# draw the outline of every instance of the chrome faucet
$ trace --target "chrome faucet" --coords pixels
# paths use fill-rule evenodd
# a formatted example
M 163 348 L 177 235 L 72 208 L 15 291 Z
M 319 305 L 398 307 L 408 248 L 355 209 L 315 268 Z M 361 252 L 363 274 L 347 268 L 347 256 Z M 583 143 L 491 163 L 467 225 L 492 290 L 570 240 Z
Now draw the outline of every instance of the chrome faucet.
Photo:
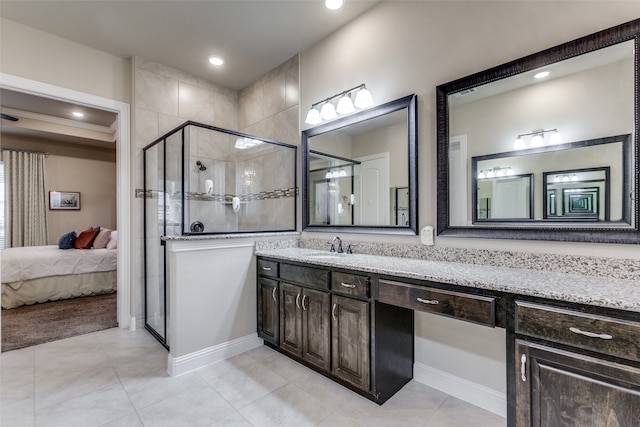
M 330 242 L 331 246 L 330 251 L 331 252 L 343 253 L 342 241 L 339 236 L 335 236 Z M 335 243 L 337 239 L 338 245 L 336 250 Z

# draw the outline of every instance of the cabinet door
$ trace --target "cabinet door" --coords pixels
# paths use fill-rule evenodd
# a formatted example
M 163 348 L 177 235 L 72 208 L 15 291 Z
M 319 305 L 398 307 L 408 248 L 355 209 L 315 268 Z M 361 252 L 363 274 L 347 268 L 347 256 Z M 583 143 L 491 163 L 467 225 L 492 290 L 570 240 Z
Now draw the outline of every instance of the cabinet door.
M 333 295 L 332 300 L 332 354 L 333 374 L 361 389 L 367 391 L 370 387 L 370 336 L 369 303 L 349 298 Z
M 516 426 L 600 426 L 607 427 L 640 426 L 640 370 L 626 365 L 517 340 L 516 345 Z
M 302 315 L 303 359 L 316 366 L 330 372 L 330 326 L 330 294 L 326 292 L 310 289 L 304 289 L 301 303 L 302 309 Z
M 260 277 L 258 281 L 258 336 L 267 341 L 278 346 L 279 343 L 279 326 L 278 281 Z
M 302 326 L 300 310 L 300 301 L 302 297 L 302 288 L 285 282 L 280 282 L 280 342 L 281 349 L 302 358 Z

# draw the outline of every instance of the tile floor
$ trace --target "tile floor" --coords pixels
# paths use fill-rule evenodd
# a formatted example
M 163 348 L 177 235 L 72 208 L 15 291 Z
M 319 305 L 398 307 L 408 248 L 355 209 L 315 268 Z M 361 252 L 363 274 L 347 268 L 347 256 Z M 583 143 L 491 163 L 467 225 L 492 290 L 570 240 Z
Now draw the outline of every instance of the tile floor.
M 148 426 L 338 426 L 475 426 L 506 426 L 505 419 L 413 381 L 382 406 L 378 406 L 270 349 L 263 347 L 178 377 L 169 377 L 166 372 L 167 352 L 144 330 L 132 332 L 115 328 L 33 347 L 0 354 L 0 424 L 7 427 L 30 426 L 121 426 L 125 427 Z

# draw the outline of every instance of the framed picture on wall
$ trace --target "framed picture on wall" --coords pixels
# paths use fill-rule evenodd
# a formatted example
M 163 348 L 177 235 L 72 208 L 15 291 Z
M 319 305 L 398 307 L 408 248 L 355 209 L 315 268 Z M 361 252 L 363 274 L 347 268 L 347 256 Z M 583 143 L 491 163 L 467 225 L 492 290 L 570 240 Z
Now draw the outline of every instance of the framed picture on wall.
M 49 210 L 80 210 L 80 192 L 56 191 L 49 191 Z

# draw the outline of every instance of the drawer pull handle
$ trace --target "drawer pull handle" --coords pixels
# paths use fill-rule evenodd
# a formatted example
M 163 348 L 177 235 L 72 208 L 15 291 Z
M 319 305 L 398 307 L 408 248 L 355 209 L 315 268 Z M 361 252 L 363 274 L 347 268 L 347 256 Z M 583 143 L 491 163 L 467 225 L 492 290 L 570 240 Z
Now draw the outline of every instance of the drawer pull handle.
M 307 298 L 307 295 L 304 295 L 302 298 L 302 308 L 305 312 L 306 311 L 305 302 L 305 298 Z
M 426 304 L 436 305 L 440 303 L 439 302 L 438 300 L 429 300 L 423 299 L 418 297 L 417 300 L 419 302 Z
M 352 289 L 356 287 L 356 285 L 354 284 L 350 284 L 342 282 L 341 281 L 341 286 L 348 288 L 351 288 Z
M 274 287 L 272 293 L 272 297 L 275 303 L 276 301 L 277 303 L 276 294 L 275 296 L 277 289 L 278 288 Z
M 270 271 L 273 269 L 270 267 L 264 267 L 263 265 L 262 270 L 265 271 Z
M 300 293 L 298 293 L 296 297 L 296 305 L 299 310 L 300 307 L 300 300 L 299 302 L 300 297 Z
M 609 340 L 613 338 L 611 335 L 605 334 L 599 334 L 591 332 L 585 331 L 583 331 L 579 329 L 574 327 L 570 327 L 569 330 L 574 333 L 582 335 L 593 338 L 599 338 L 605 340 Z
M 334 303 L 332 309 L 332 318 L 334 321 L 338 321 L 337 320 L 336 316 L 335 311 L 337 307 L 337 305 L 338 304 Z
M 526 382 L 527 378 L 526 377 L 526 359 L 527 359 L 525 354 L 522 354 L 521 359 L 521 380 L 524 382 Z

